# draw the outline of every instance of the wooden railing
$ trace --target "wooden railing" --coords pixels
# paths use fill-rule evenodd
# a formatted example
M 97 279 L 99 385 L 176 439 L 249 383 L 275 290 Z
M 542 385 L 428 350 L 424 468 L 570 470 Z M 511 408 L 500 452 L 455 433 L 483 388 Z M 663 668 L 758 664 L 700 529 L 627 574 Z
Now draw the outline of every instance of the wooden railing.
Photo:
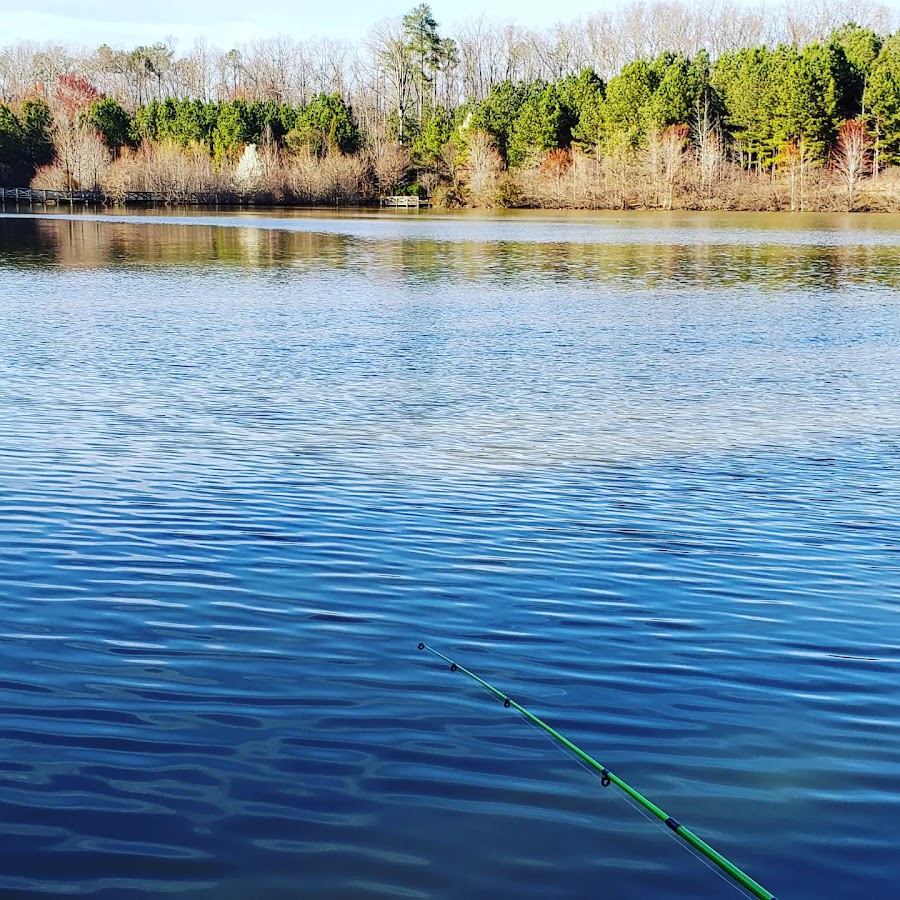
M 105 197 L 102 193 L 93 191 L 69 191 L 39 190 L 28 188 L 0 188 L 0 200 L 21 203 L 102 203 Z
M 100 191 L 71 190 L 71 191 L 0 187 L 0 204 L 4 207 L 9 204 L 48 205 L 154 205 L 158 206 L 173 205 L 256 205 L 261 199 L 233 192 L 204 192 L 176 194 L 145 191 L 127 191 L 116 194 L 110 194 Z M 379 197 L 381 206 L 415 208 L 429 206 L 429 201 L 416 196 L 399 195 Z M 364 205 L 373 201 L 361 201 Z
M 394 207 L 420 207 L 429 206 L 428 201 L 413 195 L 397 195 L 395 196 L 382 196 L 380 200 L 381 206 Z
M 4 205 L 11 203 L 19 204 L 68 205 L 84 204 L 93 205 L 157 205 L 161 206 L 173 204 L 183 205 L 215 205 L 219 204 L 238 205 L 252 204 L 252 199 L 236 193 L 198 192 L 189 192 L 175 194 L 145 191 L 126 191 L 119 194 L 110 194 L 100 191 L 89 191 L 77 190 L 67 191 L 24 188 L 0 188 L 0 202 Z

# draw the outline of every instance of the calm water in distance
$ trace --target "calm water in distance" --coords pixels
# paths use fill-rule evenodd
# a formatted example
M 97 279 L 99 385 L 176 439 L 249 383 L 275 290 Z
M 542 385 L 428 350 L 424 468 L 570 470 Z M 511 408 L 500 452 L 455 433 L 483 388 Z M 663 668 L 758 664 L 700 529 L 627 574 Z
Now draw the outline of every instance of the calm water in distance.
M 730 897 L 732 888 L 526 722 L 415 646 L 424 639 L 519 699 L 784 899 L 897 897 L 900 758 L 900 219 L 885 217 L 348 214 L 196 213 L 39 217 L 7 211 L 0 232 L 0 894 L 237 897 Z

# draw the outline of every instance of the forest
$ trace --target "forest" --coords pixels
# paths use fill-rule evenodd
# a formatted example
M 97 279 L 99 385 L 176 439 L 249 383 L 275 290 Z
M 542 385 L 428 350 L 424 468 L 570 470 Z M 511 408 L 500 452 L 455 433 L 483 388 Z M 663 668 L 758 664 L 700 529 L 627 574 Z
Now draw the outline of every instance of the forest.
M 201 40 L 180 54 L 174 41 L 129 49 L 84 49 L 16 43 L 0 49 L 0 185 L 103 191 L 114 201 L 129 191 L 148 191 L 173 204 L 196 196 L 267 203 L 362 204 L 382 194 L 416 194 L 442 206 L 701 209 L 900 210 L 900 39 L 887 9 L 866 4 L 847 22 L 847 4 L 744 8 L 726 1 L 702 8 L 676 2 L 630 5 L 540 32 L 483 16 L 444 33 L 426 3 L 399 19 L 375 23 L 362 43 L 275 37 L 222 51 Z

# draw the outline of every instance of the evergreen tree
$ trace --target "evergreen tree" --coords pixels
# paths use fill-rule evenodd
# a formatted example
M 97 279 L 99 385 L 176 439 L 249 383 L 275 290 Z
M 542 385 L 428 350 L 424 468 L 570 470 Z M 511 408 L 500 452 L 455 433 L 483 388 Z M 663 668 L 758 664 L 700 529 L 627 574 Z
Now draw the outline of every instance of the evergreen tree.
M 585 148 L 594 148 L 600 139 L 604 114 L 605 84 L 592 68 L 585 68 L 576 76 L 568 76 L 558 83 L 560 98 L 571 122 L 572 137 L 573 141 Z
M 721 98 L 724 108 L 724 121 L 737 146 L 741 158 L 747 165 L 767 163 L 770 159 L 772 106 L 774 102 L 772 77 L 771 52 L 764 46 L 722 55 L 712 68 L 711 85 L 717 96 Z
M 25 161 L 33 171 L 42 166 L 50 164 L 54 157 L 54 150 L 52 136 L 52 115 L 49 107 L 42 101 L 25 100 L 22 105 L 20 121 L 22 130 L 23 150 Z
M 843 118 L 850 119 L 865 114 L 864 103 L 864 96 L 869 76 L 883 44 L 882 38 L 872 30 L 860 27 L 854 23 L 848 23 L 832 33 L 829 43 L 843 52 L 847 67 L 840 102 L 840 113 Z
M 306 107 L 302 108 L 295 114 L 295 126 L 288 134 L 288 145 L 295 150 L 305 147 L 320 156 L 330 150 L 337 150 L 344 153 L 354 152 L 359 147 L 360 141 L 358 130 L 352 116 L 352 110 L 344 102 L 339 93 L 315 95 Z
M 610 80 L 606 92 L 606 101 L 604 107 L 604 128 L 605 136 L 619 135 L 628 143 L 635 146 L 642 142 L 648 128 L 652 123 L 652 104 L 654 93 L 659 83 L 659 72 L 644 60 L 639 60 L 626 66 L 619 75 Z
M 258 143 L 260 136 L 258 125 L 254 121 L 248 104 L 242 98 L 230 102 L 221 104 L 217 121 L 213 134 L 213 150 L 215 158 L 219 160 L 226 156 L 234 153 L 245 145 L 251 143 Z
M 559 91 L 555 85 L 546 85 L 539 90 L 535 88 L 520 108 L 509 135 L 507 154 L 509 165 L 518 166 L 534 156 L 543 154 L 552 149 L 571 143 L 572 120 L 570 112 L 562 103 Z
M 149 104 L 139 107 L 132 118 L 132 139 L 138 142 L 145 140 L 156 143 L 159 139 L 159 127 L 160 105 L 158 101 L 154 100 Z
M 441 160 L 444 148 L 451 139 L 454 131 L 453 119 L 444 106 L 438 106 L 427 120 L 420 132 L 414 140 L 412 149 L 413 161 L 420 167 L 432 167 Z
M 678 124 L 689 124 L 702 98 L 709 94 L 709 56 L 702 52 L 691 60 L 680 54 L 662 54 L 653 65 L 658 81 L 649 105 L 648 116 L 650 123 L 659 129 Z
M 874 125 L 874 129 L 879 140 L 879 156 L 883 162 L 895 163 L 900 162 L 900 33 L 892 36 L 885 42 L 872 66 L 867 82 L 864 98 L 865 107 Z
M 49 108 L 43 102 L 25 101 L 22 105 L 20 114 L 16 115 L 8 105 L 0 103 L 0 170 L 0 176 L 5 175 L 15 184 L 28 183 L 37 168 L 52 162 L 54 153 L 51 137 L 52 120 Z
M 465 123 L 467 129 L 487 132 L 493 140 L 499 153 L 506 160 L 511 133 L 524 103 L 533 91 L 531 86 L 506 80 L 493 88 L 485 100 L 474 105 Z
M 93 103 L 82 116 L 82 122 L 91 127 L 98 133 L 108 147 L 116 152 L 124 146 L 132 143 L 131 130 L 131 119 L 122 106 L 115 100 L 111 98 L 104 98 Z
M 432 88 L 436 71 L 440 68 L 442 59 L 442 41 L 438 33 L 438 25 L 428 4 L 421 3 L 403 17 L 403 27 L 407 42 L 407 47 L 412 63 L 417 91 L 416 115 L 421 120 L 428 105 L 433 105 Z
M 770 58 L 769 68 L 772 90 L 768 134 L 764 135 L 768 162 L 772 161 L 786 142 L 804 140 L 814 156 L 823 159 L 834 140 L 838 124 L 842 121 L 839 108 L 839 88 L 835 75 L 844 60 L 843 52 L 827 45 L 810 44 L 800 53 L 794 47 L 780 46 Z
M 11 167 L 21 164 L 24 154 L 24 144 L 22 127 L 19 120 L 8 105 L 0 103 L 0 165 Z

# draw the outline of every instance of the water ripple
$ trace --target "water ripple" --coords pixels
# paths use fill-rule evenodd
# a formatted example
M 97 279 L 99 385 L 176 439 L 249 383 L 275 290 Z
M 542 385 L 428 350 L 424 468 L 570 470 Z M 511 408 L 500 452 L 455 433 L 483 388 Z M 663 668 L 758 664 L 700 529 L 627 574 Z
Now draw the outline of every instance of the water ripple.
M 0 731 L 0 892 L 103 895 L 183 893 L 211 896 L 596 896 L 718 896 L 724 884 L 522 720 L 414 648 L 424 637 L 541 715 L 781 896 L 893 896 L 900 649 L 899 306 L 896 301 L 896 232 L 882 219 L 652 219 L 246 216 L 0 217 L 0 702 L 5 713 Z

